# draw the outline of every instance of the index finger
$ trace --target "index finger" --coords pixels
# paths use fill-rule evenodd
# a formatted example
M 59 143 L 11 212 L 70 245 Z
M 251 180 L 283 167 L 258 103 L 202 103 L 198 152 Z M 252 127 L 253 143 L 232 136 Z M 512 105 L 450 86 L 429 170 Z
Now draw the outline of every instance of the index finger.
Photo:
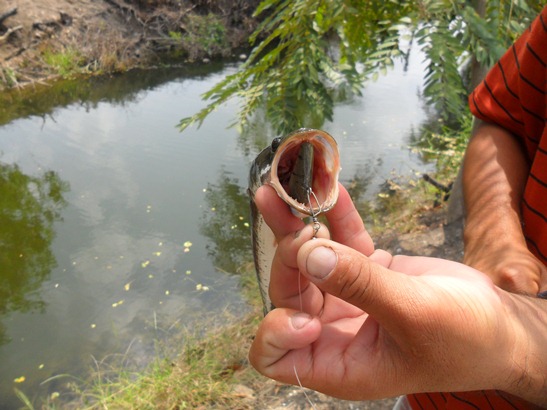
M 347 190 L 339 182 L 339 195 L 338 200 L 333 209 L 325 214 L 329 223 L 329 229 L 333 240 L 356 250 L 364 255 L 369 256 L 374 252 L 374 245 L 372 239 L 366 230 L 363 221 L 356 208 Z
M 257 191 L 254 198 L 255 203 L 267 224 L 270 228 L 278 241 L 287 235 L 303 228 L 304 222 L 292 213 L 289 206 L 279 197 L 274 189 L 268 185 L 262 185 Z

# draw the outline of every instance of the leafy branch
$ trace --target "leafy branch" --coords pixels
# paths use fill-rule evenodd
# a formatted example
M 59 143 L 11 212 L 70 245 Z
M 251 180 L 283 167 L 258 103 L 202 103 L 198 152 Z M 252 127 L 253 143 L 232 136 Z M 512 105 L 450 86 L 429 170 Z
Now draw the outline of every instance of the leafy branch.
M 202 96 L 209 104 L 197 113 L 180 121 L 179 128 L 183 130 L 192 125 L 200 126 L 210 113 L 232 98 L 240 101 L 240 110 L 233 125 L 247 126 L 258 108 L 264 109 L 266 116 L 278 133 L 285 133 L 302 125 L 320 127 L 325 120 L 332 120 L 334 103 L 351 95 L 360 94 L 366 81 L 386 72 L 397 58 L 409 58 L 404 46 L 405 36 L 416 40 L 425 54 L 428 63 L 425 75 L 424 94 L 427 101 L 435 107 L 444 119 L 457 119 L 464 111 L 469 79 L 465 65 L 474 58 L 478 63 L 489 66 L 498 59 L 510 43 L 529 24 L 540 8 L 535 2 L 522 0 L 477 0 L 474 8 L 465 0 L 369 0 L 263 0 L 256 9 L 255 17 L 263 19 L 250 39 L 254 47 L 248 59 L 235 73 L 228 76 Z

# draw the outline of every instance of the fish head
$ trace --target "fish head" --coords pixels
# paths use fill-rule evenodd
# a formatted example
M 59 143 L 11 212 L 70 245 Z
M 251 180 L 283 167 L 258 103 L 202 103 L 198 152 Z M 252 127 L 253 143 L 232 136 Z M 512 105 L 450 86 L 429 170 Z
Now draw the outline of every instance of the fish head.
M 336 142 L 332 136 L 321 130 L 302 128 L 280 139 L 274 140 L 270 148 L 271 152 L 271 166 L 267 183 L 274 188 L 277 193 L 296 213 L 306 216 L 315 216 L 332 208 L 336 203 L 339 191 L 338 180 L 340 169 L 340 163 L 338 147 Z M 291 191 L 289 183 L 297 163 L 301 147 L 303 143 L 309 143 L 313 148 L 313 177 L 310 188 L 312 193 L 306 203 L 301 203 Z

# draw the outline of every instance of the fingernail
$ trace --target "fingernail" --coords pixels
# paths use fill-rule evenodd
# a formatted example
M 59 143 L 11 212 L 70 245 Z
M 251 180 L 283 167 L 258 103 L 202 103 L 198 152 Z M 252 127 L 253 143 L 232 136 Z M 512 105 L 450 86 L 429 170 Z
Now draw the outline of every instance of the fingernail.
M 547 291 L 545 291 L 538 293 L 537 296 L 538 298 L 547 299 Z
M 309 255 L 306 264 L 307 272 L 312 276 L 318 279 L 323 279 L 327 276 L 332 272 L 336 265 L 337 261 L 337 257 L 334 251 L 330 248 L 325 247 L 321 246 L 314 249 Z
M 312 317 L 306 313 L 302 312 L 296 312 L 290 319 L 292 326 L 296 329 L 300 329 L 307 325 L 312 319 Z

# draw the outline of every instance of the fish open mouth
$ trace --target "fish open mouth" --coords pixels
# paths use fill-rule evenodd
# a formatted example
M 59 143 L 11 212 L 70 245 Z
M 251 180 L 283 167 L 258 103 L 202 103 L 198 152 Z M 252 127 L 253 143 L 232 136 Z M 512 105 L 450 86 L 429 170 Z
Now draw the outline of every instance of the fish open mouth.
M 340 169 L 340 164 L 338 148 L 335 139 L 324 131 L 309 129 L 300 129 L 284 139 L 277 148 L 272 163 L 271 174 L 269 183 L 283 200 L 296 211 L 306 215 L 313 216 L 331 209 L 335 204 L 338 197 L 338 177 Z M 304 173 L 311 173 L 309 187 L 300 187 L 308 192 L 308 196 L 303 198 L 301 192 L 297 193 L 291 179 L 296 172 L 302 173 L 299 161 L 302 161 L 302 147 L 308 142 L 313 148 L 313 154 L 308 157 L 312 159 Z M 296 171 L 298 167 L 300 171 Z

